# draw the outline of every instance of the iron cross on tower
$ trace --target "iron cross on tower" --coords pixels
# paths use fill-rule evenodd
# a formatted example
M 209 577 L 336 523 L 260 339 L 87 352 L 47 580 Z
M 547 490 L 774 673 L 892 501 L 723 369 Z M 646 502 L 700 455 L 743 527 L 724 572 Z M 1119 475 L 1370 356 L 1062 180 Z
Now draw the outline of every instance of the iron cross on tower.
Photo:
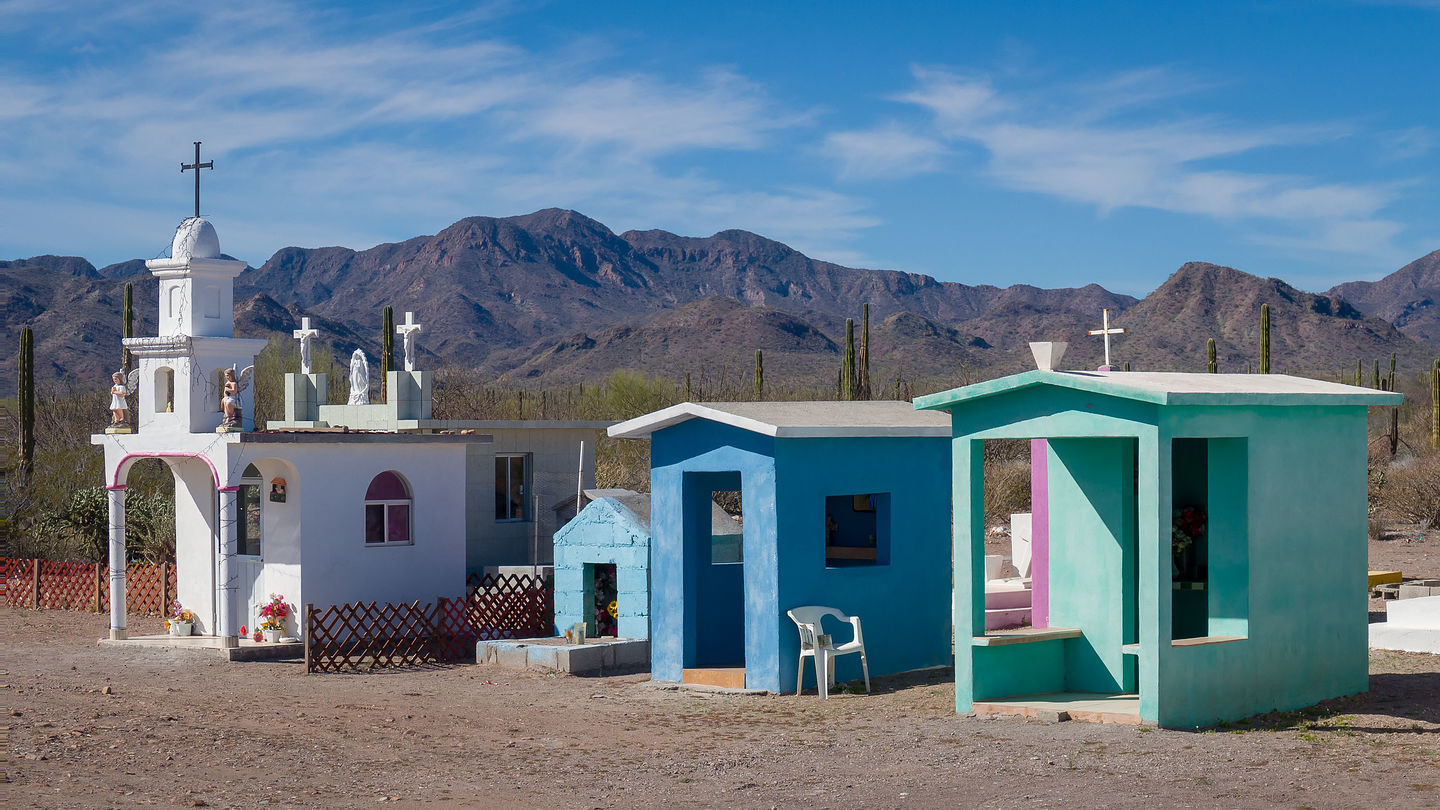
M 195 149 L 195 162 L 191 164 L 182 163 L 181 171 L 195 170 L 195 217 L 200 218 L 200 169 L 205 168 L 213 169 L 213 160 L 202 163 L 200 161 L 200 152 L 201 142 L 193 142 Z
M 1107 372 L 1111 370 L 1110 365 L 1110 336 L 1127 333 L 1124 328 L 1110 328 L 1107 308 L 1102 308 L 1102 329 L 1088 331 L 1089 336 L 1103 336 L 1105 357 L 1104 364 L 1099 370 Z

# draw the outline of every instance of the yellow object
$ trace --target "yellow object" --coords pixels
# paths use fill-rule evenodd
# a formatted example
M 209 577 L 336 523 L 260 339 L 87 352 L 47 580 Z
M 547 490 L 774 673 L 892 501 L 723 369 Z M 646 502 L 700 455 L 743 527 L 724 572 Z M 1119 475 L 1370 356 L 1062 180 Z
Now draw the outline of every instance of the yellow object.
M 1378 585 L 1392 583 L 1401 583 L 1403 578 L 1401 571 L 1369 571 L 1368 576 L 1368 587 L 1373 589 Z

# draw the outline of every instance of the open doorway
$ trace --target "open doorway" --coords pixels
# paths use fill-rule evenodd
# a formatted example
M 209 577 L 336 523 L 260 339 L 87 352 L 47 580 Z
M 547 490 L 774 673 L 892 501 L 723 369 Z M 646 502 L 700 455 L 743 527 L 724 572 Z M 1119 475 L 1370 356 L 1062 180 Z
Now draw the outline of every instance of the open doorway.
M 687 622 L 694 621 L 692 639 L 684 657 L 687 681 L 729 686 L 743 686 L 745 659 L 745 587 L 743 537 L 744 531 L 743 496 L 740 472 L 714 472 L 710 473 L 686 473 L 685 478 L 685 539 L 686 577 L 694 587 L 688 589 L 694 594 L 693 610 L 687 611 Z

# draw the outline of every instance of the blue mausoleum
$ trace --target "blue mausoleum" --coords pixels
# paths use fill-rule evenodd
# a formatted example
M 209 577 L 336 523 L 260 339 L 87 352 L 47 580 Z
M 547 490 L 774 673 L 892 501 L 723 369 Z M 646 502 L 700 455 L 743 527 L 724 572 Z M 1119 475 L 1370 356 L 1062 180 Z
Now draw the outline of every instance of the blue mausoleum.
M 651 674 L 656 680 L 722 683 L 778 692 L 794 690 L 799 650 L 798 632 L 785 611 L 803 605 L 826 605 L 861 618 L 871 676 L 950 664 L 950 572 L 949 523 L 951 429 L 948 414 L 917 411 L 907 402 L 768 402 L 760 403 L 683 403 L 610 427 L 613 438 L 651 438 Z M 714 503 L 737 501 L 741 504 L 739 548 L 714 527 Z M 838 658 L 840 680 L 860 677 L 858 656 Z M 826 625 L 840 643 L 848 639 L 848 628 Z
M 585 490 L 585 495 L 590 501 L 579 514 L 554 534 L 555 622 L 561 632 L 581 621 L 586 621 L 588 635 L 599 636 L 593 614 L 595 570 L 597 566 L 614 565 L 617 609 L 617 637 L 627 639 L 649 639 L 649 606 L 650 500 L 648 495 L 624 489 Z

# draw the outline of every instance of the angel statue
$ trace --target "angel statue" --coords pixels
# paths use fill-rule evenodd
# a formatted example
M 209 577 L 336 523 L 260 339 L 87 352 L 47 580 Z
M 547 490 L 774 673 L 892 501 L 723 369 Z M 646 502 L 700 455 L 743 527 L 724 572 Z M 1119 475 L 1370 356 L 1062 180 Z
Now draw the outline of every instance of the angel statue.
M 236 368 L 232 367 L 224 370 L 224 380 L 222 404 L 224 415 L 220 428 L 225 429 L 242 429 L 243 411 L 239 395 L 248 388 L 252 379 L 255 366 L 251 365 L 237 375 Z
M 369 388 L 368 363 L 364 352 L 357 348 L 351 356 L 350 373 L 350 393 L 347 405 L 364 405 L 369 404 Z
M 127 397 L 136 390 L 138 382 L 138 369 L 132 370 L 127 375 L 123 369 L 112 374 L 111 399 L 109 407 L 111 414 L 111 422 L 107 430 L 111 431 L 128 432 L 127 409 L 128 411 Z

